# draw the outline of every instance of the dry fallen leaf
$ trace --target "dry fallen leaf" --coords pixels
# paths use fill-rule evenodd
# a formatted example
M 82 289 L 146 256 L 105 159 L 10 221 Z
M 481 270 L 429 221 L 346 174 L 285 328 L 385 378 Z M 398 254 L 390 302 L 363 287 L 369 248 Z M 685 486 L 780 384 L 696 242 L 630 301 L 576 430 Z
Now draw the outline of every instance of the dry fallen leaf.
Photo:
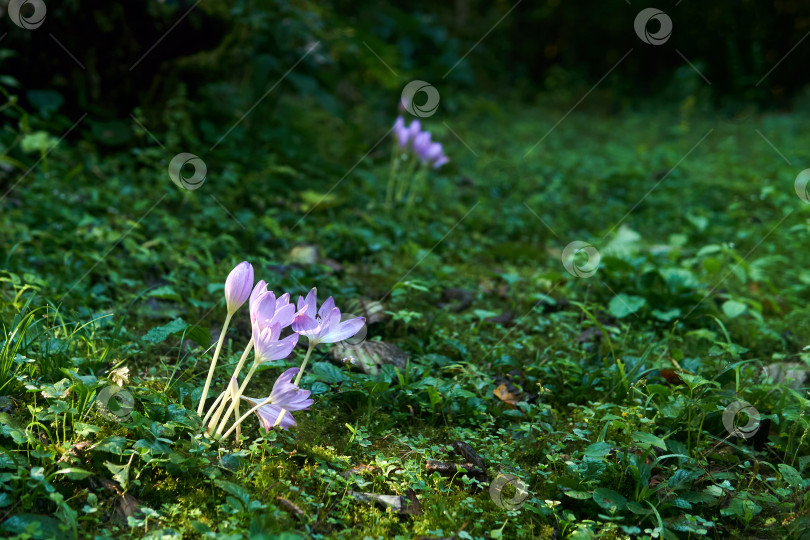
M 494 395 L 509 406 L 510 408 L 516 408 L 517 398 L 514 394 L 510 392 L 506 384 L 502 383 L 493 391 Z

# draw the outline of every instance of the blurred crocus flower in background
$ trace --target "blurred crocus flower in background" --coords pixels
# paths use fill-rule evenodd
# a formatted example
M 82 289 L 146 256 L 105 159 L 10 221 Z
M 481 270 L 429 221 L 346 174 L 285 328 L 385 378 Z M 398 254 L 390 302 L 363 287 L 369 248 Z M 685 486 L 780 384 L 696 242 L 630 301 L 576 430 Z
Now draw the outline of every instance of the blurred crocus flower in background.
M 298 304 L 298 311 L 292 324 L 293 330 L 298 333 L 307 337 L 311 348 L 320 343 L 335 343 L 352 337 L 360 331 L 365 323 L 365 317 L 358 317 L 342 322 L 340 309 L 335 306 L 333 297 L 329 297 L 321 306 L 320 310 L 317 309 L 317 291 L 314 287 L 308 294 L 306 299 L 299 297 Z
M 237 265 L 229 274 L 226 280 L 224 290 L 227 306 L 228 314 L 233 315 L 248 299 L 251 294 L 254 278 L 254 271 L 251 264 L 246 261 Z
M 274 384 L 272 391 L 269 397 L 265 399 L 258 399 L 241 395 L 241 399 L 249 403 L 251 408 L 264 403 L 254 411 L 258 418 L 262 427 L 269 432 L 276 422 L 283 409 L 289 412 L 282 419 L 280 425 L 285 430 L 297 424 L 289 411 L 305 410 L 313 404 L 313 400 L 309 398 L 310 391 L 301 389 L 296 385 L 292 383 L 292 378 L 299 372 L 299 368 L 290 368 L 281 375 Z
M 443 153 L 443 148 L 441 143 L 431 141 L 431 134 L 427 131 L 422 129 L 420 121 L 415 119 L 408 127 L 405 124 L 404 120 L 400 115 L 395 122 L 393 130 L 399 148 L 404 151 L 410 150 L 422 164 L 430 165 L 435 169 L 449 162 L 449 158 Z
M 407 200 L 406 207 L 410 207 L 418 193 L 423 195 L 427 187 L 427 176 L 430 169 L 437 169 L 451 161 L 444 153 L 441 143 L 432 141 L 431 133 L 423 129 L 419 120 L 413 120 L 410 125 L 406 125 L 402 116 L 398 116 L 392 129 L 395 139 L 395 143 L 385 200 L 387 204 L 404 200 L 407 193 Z M 400 164 L 406 164 L 405 171 L 400 171 Z M 421 168 L 416 169 L 421 163 Z

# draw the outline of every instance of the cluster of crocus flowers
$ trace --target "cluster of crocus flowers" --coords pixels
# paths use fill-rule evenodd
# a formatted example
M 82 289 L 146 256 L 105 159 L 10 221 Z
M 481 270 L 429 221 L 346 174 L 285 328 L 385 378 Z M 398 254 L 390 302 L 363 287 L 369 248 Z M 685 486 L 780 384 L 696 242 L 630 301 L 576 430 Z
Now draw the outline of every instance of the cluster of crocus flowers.
M 412 203 L 417 192 L 420 191 L 426 179 L 428 171 L 432 169 L 437 169 L 449 162 L 449 158 L 445 155 L 441 143 L 432 141 L 431 133 L 423 129 L 419 120 L 414 120 L 407 126 L 401 116 L 396 119 L 393 130 L 395 140 L 391 170 L 386 197 L 386 201 L 389 205 L 393 200 L 402 201 L 407 191 L 407 201 L 408 207 Z M 404 172 L 399 171 L 401 163 L 406 163 L 406 168 Z
M 413 120 L 410 125 L 406 126 L 403 118 L 400 115 L 395 122 L 393 129 L 399 149 L 403 152 L 411 151 L 421 163 L 435 169 L 449 162 L 449 158 L 443 153 L 443 148 L 441 143 L 433 142 L 430 132 L 423 130 L 419 120 Z
M 233 269 L 226 280 L 225 291 L 227 314 L 215 351 L 197 410 L 198 414 L 202 416 L 222 345 L 230 320 L 242 305 L 247 301 L 252 335 L 225 389 L 210 406 L 203 420 L 207 433 L 217 438 L 226 439 L 234 430 L 239 437 L 241 423 L 252 414 L 256 414 L 262 427 L 268 431 L 276 425 L 286 430 L 295 425 L 295 421 L 289 412 L 307 409 L 313 402 L 309 391 L 300 389 L 298 385 L 314 347 L 321 343 L 333 343 L 353 337 L 366 323 L 362 316 L 341 322 L 341 313 L 330 296 L 317 310 L 316 288 L 312 289 L 305 298 L 299 297 L 297 305 L 292 304 L 288 292 L 277 298 L 262 279 L 254 286 L 254 268 L 247 262 L 242 262 Z M 301 367 L 288 369 L 276 381 L 268 398 L 253 398 L 243 395 L 248 383 L 260 366 L 283 360 L 289 356 L 297 344 L 301 335 L 307 337 L 308 348 Z M 252 364 L 240 385 L 239 376 L 252 350 L 254 354 Z M 239 405 L 243 400 L 251 408 L 240 416 Z M 227 428 L 233 414 L 236 420 Z

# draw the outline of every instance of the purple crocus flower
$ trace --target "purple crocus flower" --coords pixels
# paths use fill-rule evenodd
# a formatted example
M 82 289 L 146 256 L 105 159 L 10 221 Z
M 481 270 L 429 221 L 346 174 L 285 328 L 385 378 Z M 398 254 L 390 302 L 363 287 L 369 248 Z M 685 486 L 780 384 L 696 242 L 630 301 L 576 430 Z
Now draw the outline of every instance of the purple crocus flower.
M 423 153 L 424 162 L 429 163 L 435 162 L 443 153 L 441 143 L 435 142 L 437 143 L 431 143 Z
M 314 287 L 303 300 L 299 295 L 298 304 L 298 311 L 292 324 L 293 330 L 298 333 L 307 337 L 311 347 L 320 343 L 333 343 L 345 340 L 358 333 L 365 323 L 365 317 L 357 317 L 341 323 L 341 312 L 335 305 L 333 297 L 329 297 L 317 310 L 317 291 Z
M 251 290 L 253 286 L 254 272 L 252 265 L 246 261 L 237 265 L 229 274 L 226 280 L 224 290 L 227 306 L 228 314 L 232 315 L 241 307 L 251 294 Z
M 261 330 L 258 324 L 253 324 L 253 337 L 255 353 L 255 361 L 257 364 L 286 358 L 291 352 L 297 343 L 299 335 L 295 333 L 283 339 L 279 339 L 281 330 L 280 324 L 273 324 Z
M 407 146 L 410 137 L 410 133 L 408 129 L 405 125 L 403 118 L 400 115 L 395 122 L 393 129 L 399 147 L 403 149 Z
M 423 162 L 426 162 L 426 155 L 432 143 L 431 140 L 431 134 L 428 132 L 419 132 L 414 138 L 412 142 L 412 148 L 417 157 Z
M 418 134 L 422 132 L 421 129 L 421 124 L 419 120 L 415 120 L 407 127 L 409 140 L 413 141 L 413 140 Z
M 442 154 L 436 160 L 433 164 L 433 169 L 437 169 L 450 161 L 448 157 Z
M 286 293 L 276 299 L 274 292 L 266 290 L 267 284 L 262 280 L 256 286 L 251 294 L 249 305 L 250 317 L 252 325 L 258 325 L 260 331 L 272 325 L 277 324 L 283 329 L 291 324 L 295 315 L 295 306 L 289 302 L 289 293 Z
M 269 432 L 275 424 L 283 409 L 287 411 L 281 421 L 281 427 L 286 430 L 297 424 L 289 412 L 307 409 L 313 404 L 313 400 L 309 398 L 311 392 L 307 390 L 302 390 L 292 383 L 292 379 L 298 372 L 300 368 L 290 368 L 281 375 L 274 384 L 270 397 L 263 399 L 252 398 L 242 395 L 241 399 L 249 403 L 251 408 L 263 403 L 267 402 L 255 411 L 262 428 Z

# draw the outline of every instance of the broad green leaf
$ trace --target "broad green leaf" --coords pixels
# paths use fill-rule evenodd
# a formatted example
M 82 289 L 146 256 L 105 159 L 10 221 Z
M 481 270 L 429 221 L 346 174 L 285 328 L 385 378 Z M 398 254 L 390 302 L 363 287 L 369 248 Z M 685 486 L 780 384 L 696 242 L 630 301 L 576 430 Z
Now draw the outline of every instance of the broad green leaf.
M 102 451 L 121 455 L 127 443 L 127 439 L 122 436 L 110 436 L 100 441 L 91 448 L 93 450 Z
M 665 440 L 654 435 L 649 433 L 637 431 L 633 433 L 633 441 L 643 448 L 649 448 L 649 446 L 656 446 L 662 450 L 666 450 L 666 444 Z
M 186 322 L 178 318 L 163 326 L 152 328 L 141 338 L 145 341 L 156 344 L 164 341 L 171 335 L 181 333 L 188 325 Z
M 570 490 L 562 492 L 567 496 L 576 499 L 581 500 L 588 499 L 592 497 L 591 493 L 585 491 Z
M 747 308 L 746 304 L 732 300 L 728 300 L 722 304 L 722 309 L 724 313 L 729 319 L 734 318 L 741 314 L 745 312 Z
M 607 442 L 601 441 L 602 442 L 597 442 L 590 445 L 585 449 L 584 454 L 587 457 L 594 457 L 603 458 L 607 456 L 609 452 L 613 449 L 613 446 Z
M 646 299 L 638 296 L 628 295 L 623 293 L 615 296 L 611 300 L 608 308 L 611 315 L 618 318 L 623 318 L 640 310 L 646 303 Z
M 623 496 L 615 491 L 607 488 L 596 488 L 593 493 L 593 500 L 601 507 L 611 512 L 621 511 L 626 508 L 627 499 Z
M 326 362 L 317 362 L 313 364 L 312 371 L 316 378 L 327 383 L 336 383 L 348 381 L 349 378 L 344 371 L 330 363 Z
M 69 467 L 57 471 L 53 474 L 65 474 L 69 479 L 74 480 L 80 480 L 93 475 L 93 473 L 89 471 L 82 469 L 74 467 Z
M 783 478 L 790 486 L 794 487 L 801 486 L 803 482 L 802 476 L 796 469 L 789 465 L 785 464 L 779 464 L 778 468 Z

